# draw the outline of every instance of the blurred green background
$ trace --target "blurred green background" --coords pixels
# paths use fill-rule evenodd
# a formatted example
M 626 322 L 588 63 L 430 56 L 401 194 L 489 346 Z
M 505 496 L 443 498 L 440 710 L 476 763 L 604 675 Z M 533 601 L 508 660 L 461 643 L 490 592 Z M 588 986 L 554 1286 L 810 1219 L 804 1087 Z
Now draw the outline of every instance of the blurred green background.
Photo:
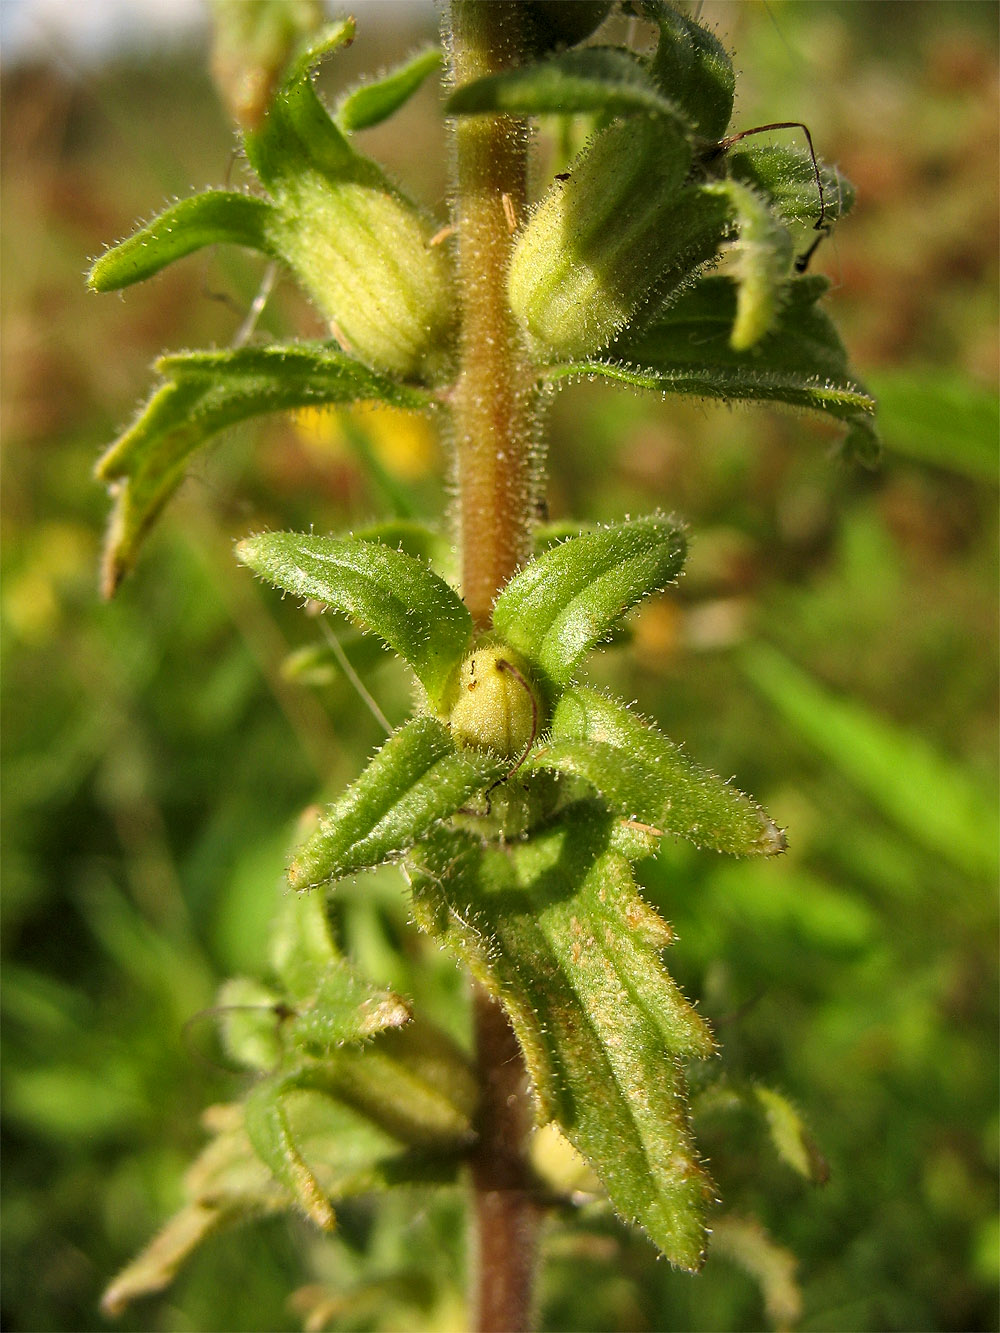
M 689 571 L 677 591 L 636 617 L 631 650 L 609 649 L 592 667 L 715 770 L 736 776 L 789 831 L 791 851 L 780 863 L 748 866 L 668 845 L 644 872 L 646 888 L 680 935 L 667 964 L 718 1029 L 730 1078 L 778 1087 L 800 1109 L 831 1169 L 825 1187 L 804 1185 L 740 1113 L 704 1116 L 700 1140 L 730 1213 L 755 1217 L 797 1260 L 804 1330 L 977 1330 L 997 1327 L 997 986 L 996 963 L 997 40 L 993 3 L 744 3 L 704 5 L 742 70 L 736 128 L 797 116 L 858 187 L 858 208 L 815 256 L 860 375 L 881 397 L 886 456 L 872 472 L 839 461 L 834 431 L 805 417 L 636 398 L 599 385 L 567 389 L 550 410 L 552 518 L 613 518 L 659 505 L 683 513 L 694 533 Z M 4 1094 L 3 1327 L 12 1330 L 99 1330 L 101 1288 L 179 1203 L 181 1170 L 201 1145 L 200 1110 L 244 1088 L 215 1055 L 210 1008 L 220 978 L 259 970 L 298 811 L 353 776 L 382 733 L 342 674 L 292 682 L 282 667 L 289 650 L 320 641 L 317 624 L 257 586 L 232 560 L 230 539 L 266 525 L 341 530 L 406 504 L 433 518 L 447 505 L 443 454 L 422 423 L 369 414 L 307 431 L 281 418 L 233 433 L 199 462 L 114 604 L 99 602 L 95 575 L 107 499 L 90 478 L 95 458 L 150 387 L 149 361 L 162 349 L 229 344 L 260 284 L 261 263 L 230 251 L 190 259 L 121 299 L 84 293 L 86 261 L 178 193 L 240 177 L 201 46 L 175 49 L 151 39 L 147 52 L 94 64 L 59 51 L 3 72 L 3 978 Z M 348 1207 L 334 1242 L 283 1218 L 220 1237 L 191 1262 L 168 1293 L 128 1312 L 117 1327 L 142 1330 L 293 1330 L 312 1307 L 322 1328 L 461 1329 L 462 1202 L 459 1193 Z M 790 1318 L 764 1302 L 777 1289 L 719 1255 L 695 1279 L 672 1272 L 597 1206 L 548 1228 L 541 1319 L 547 1329 L 761 1329 Z M 453 966 L 409 935 L 403 887 L 393 871 L 344 890 L 341 930 L 362 966 L 462 1029 L 463 988 Z M 436 206 L 444 187 L 436 89 L 365 140 L 420 200 Z M 385 3 L 359 11 L 359 41 L 322 76 L 339 84 L 396 59 L 434 29 L 429 8 Z M 344 639 L 393 723 L 409 706 L 405 674 Z M 314 318 L 282 284 L 261 325 L 279 335 L 318 331 Z

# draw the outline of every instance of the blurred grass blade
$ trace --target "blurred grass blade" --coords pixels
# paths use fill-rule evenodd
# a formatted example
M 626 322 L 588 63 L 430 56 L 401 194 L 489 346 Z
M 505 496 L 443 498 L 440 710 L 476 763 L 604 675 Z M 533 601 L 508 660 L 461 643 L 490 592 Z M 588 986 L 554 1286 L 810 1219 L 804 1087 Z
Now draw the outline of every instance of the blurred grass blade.
M 348 93 L 339 103 L 334 117 L 345 134 L 379 125 L 404 105 L 430 75 L 440 68 L 442 61 L 440 48 L 432 47 L 420 52 L 409 60 L 376 80 L 364 84 Z
M 389 739 L 354 783 L 324 812 L 317 831 L 298 851 L 289 870 L 289 880 L 294 890 L 306 889 L 384 863 L 409 848 L 435 824 L 453 814 L 477 792 L 502 776 L 509 763 L 488 753 L 470 750 L 456 751 L 447 726 L 427 716 L 412 719 Z
M 190 456 L 216 432 L 260 414 L 325 404 L 376 400 L 403 407 L 418 408 L 429 405 L 429 395 L 403 386 L 321 342 L 162 356 L 155 366 L 168 381 L 154 392 L 138 417 L 98 461 L 97 478 L 112 484 L 116 500 L 105 549 L 104 590 L 109 597 L 135 562 L 141 543 L 165 503 L 183 480 Z
M 361 627 L 378 635 L 410 665 L 434 706 L 438 704 L 472 634 L 472 617 L 455 591 L 422 561 L 378 542 L 347 538 L 343 539 L 290 532 L 274 532 L 250 536 L 236 545 L 237 558 L 274 586 L 305 599 L 314 599 L 353 619 Z
M 888 722 L 857 702 L 835 695 L 769 645 L 757 644 L 745 649 L 738 659 L 746 675 L 777 712 L 801 736 L 814 746 L 889 818 L 921 845 L 970 875 L 996 877 L 998 857 L 998 808 L 974 777 L 939 752 L 923 737 Z
M 612 821 L 591 802 L 567 811 L 560 826 L 504 849 L 487 848 L 471 836 L 439 830 L 413 853 L 411 875 L 418 920 L 464 960 L 478 979 L 503 1002 L 522 1046 L 538 1101 L 540 1122 L 554 1121 L 597 1171 L 619 1214 L 640 1224 L 671 1262 L 693 1271 L 700 1266 L 704 1243 L 704 1210 L 712 1189 L 694 1152 L 689 1131 L 681 1058 L 708 1055 L 715 1049 L 706 1026 L 681 995 L 660 962 L 660 950 L 672 940 L 668 925 L 638 896 L 626 858 L 608 850 Z
M 1000 452 L 996 446 L 1000 433 L 1000 405 L 995 391 L 979 386 L 966 377 L 932 366 L 897 370 L 881 369 L 871 379 L 880 403 L 880 414 L 887 447 L 899 454 L 982 481 L 996 483 L 1000 478 Z
M 802 1292 L 796 1277 L 797 1260 L 791 1251 L 775 1242 L 757 1218 L 725 1215 L 713 1218 L 712 1233 L 712 1253 L 724 1256 L 747 1273 L 758 1284 L 763 1301 L 765 1313 L 770 1326 L 778 1330 L 794 1329 L 801 1318 L 803 1305 Z
M 529 754 L 523 771 L 550 770 L 578 777 L 593 787 L 612 813 L 686 838 L 698 846 L 741 856 L 773 855 L 785 849 L 784 834 L 751 799 L 724 780 L 692 763 L 679 747 L 635 716 L 625 706 L 588 688 L 570 688 L 558 702 L 551 724 L 551 740 Z
M 228 243 L 263 252 L 273 258 L 281 258 L 274 240 L 275 208 L 267 201 L 237 192 L 210 190 L 181 201 L 165 211 L 130 237 L 117 244 L 94 262 L 87 279 L 88 286 L 97 293 L 116 290 L 152 276 L 174 261 L 208 245 Z
M 614 48 L 598 46 L 563 52 L 545 61 L 494 74 L 463 85 L 450 95 L 444 110 L 450 114 L 503 113 L 518 115 L 601 113 L 608 115 L 640 114 L 665 116 L 685 130 L 690 128 L 675 103 L 661 91 L 644 62 L 632 53 Z
M 507 584 L 495 603 L 492 622 L 497 633 L 535 667 L 552 696 L 569 683 L 585 655 L 609 634 L 622 615 L 645 597 L 675 581 L 686 555 L 686 540 L 678 521 L 660 514 L 590 531 L 554 546 L 530 563 Z

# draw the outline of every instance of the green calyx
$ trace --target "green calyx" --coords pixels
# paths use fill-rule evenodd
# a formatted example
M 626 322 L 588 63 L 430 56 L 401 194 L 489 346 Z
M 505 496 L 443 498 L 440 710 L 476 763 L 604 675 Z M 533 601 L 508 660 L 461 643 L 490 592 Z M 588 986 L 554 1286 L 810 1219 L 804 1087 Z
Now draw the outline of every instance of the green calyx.
M 460 666 L 448 715 L 453 740 L 459 747 L 490 751 L 498 756 L 513 760 L 522 756 L 531 745 L 544 723 L 541 698 L 531 676 L 530 669 L 522 657 L 503 643 L 488 643 L 480 646 L 467 655 Z
M 571 168 L 567 179 L 555 182 L 516 243 L 509 274 L 509 302 L 540 356 L 561 358 L 586 355 L 608 344 L 658 288 L 672 245 L 664 233 L 664 214 L 681 189 L 691 161 L 689 142 L 665 121 L 632 119 L 602 131 Z
M 408 380 L 437 381 L 448 359 L 455 309 L 448 255 L 432 242 L 437 226 L 390 182 L 376 163 L 355 151 L 344 129 L 375 123 L 396 108 L 436 64 L 424 59 L 396 76 L 393 87 L 373 86 L 359 110 L 357 94 L 345 101 L 340 124 L 332 118 L 312 87 L 311 73 L 322 56 L 353 39 L 352 19 L 327 28 L 313 46 L 291 65 L 260 123 L 243 137 L 248 161 L 270 197 L 265 199 L 232 191 L 208 191 L 176 204 L 95 262 L 88 281 L 95 291 L 114 290 L 148 277 L 175 260 L 209 244 L 229 243 L 255 249 L 287 265 L 328 323 L 334 338 L 346 352 L 365 364 Z

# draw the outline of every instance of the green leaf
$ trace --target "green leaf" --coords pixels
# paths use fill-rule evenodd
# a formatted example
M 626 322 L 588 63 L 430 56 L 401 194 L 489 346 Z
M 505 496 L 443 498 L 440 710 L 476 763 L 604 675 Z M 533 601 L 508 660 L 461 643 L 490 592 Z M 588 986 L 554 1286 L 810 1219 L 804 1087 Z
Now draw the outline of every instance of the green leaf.
M 281 85 L 283 91 L 296 87 L 309 80 L 316 66 L 329 54 L 341 47 L 348 48 L 356 37 L 356 22 L 349 17 L 332 22 L 310 37 L 302 44 L 282 76 Z
M 178 354 L 160 358 L 155 366 L 168 380 L 155 391 L 134 422 L 97 462 L 98 479 L 111 483 L 116 502 L 105 549 L 105 593 L 110 596 L 133 565 L 142 542 L 162 508 L 184 478 L 190 456 L 215 433 L 259 414 L 325 404 L 375 400 L 410 409 L 428 406 L 431 397 L 422 391 L 406 388 L 323 343 L 302 343 L 282 346 Z
M 590 689 L 572 686 L 560 699 L 551 722 L 550 739 L 530 753 L 521 771 L 550 770 L 577 777 L 594 789 L 611 812 L 660 832 L 677 834 L 702 847 L 740 856 L 773 855 L 785 850 L 784 834 L 753 801 L 729 783 L 690 761 L 679 747 L 635 716 L 627 707 Z
M 747 352 L 733 349 L 729 336 L 737 314 L 738 292 L 729 277 L 702 277 L 639 336 L 624 335 L 611 350 L 617 360 L 584 362 L 553 367 L 546 373 L 550 382 L 569 377 L 604 377 L 634 387 L 726 401 L 777 402 L 825 414 L 859 426 L 875 409 L 875 400 L 849 373 L 846 353 L 831 320 L 816 303 L 829 284 L 826 279 L 815 275 L 791 279 L 775 327 Z
M 795 732 L 808 741 L 887 817 L 920 844 L 970 875 L 995 881 L 998 857 L 998 807 L 974 776 L 937 751 L 925 738 L 881 718 L 857 701 L 841 697 L 818 683 L 770 645 L 758 644 L 745 648 L 738 660 L 749 679 Z
M 340 1050 L 334 1057 L 311 1067 L 313 1085 L 350 1107 L 399 1141 L 432 1157 L 448 1157 L 465 1151 L 474 1139 L 473 1119 L 478 1101 L 478 1084 L 468 1057 L 448 1035 L 426 1020 L 418 1019 L 399 1029 L 384 1032 L 362 1050 Z
M 334 1214 L 326 1192 L 300 1151 L 287 1114 L 286 1095 L 297 1088 L 298 1077 L 280 1073 L 259 1081 L 250 1091 L 244 1105 L 245 1126 L 253 1149 L 275 1178 L 295 1199 L 308 1217 L 324 1230 L 332 1230 L 335 1224 Z M 321 1100 L 314 1095 L 309 1101 L 316 1103 Z
M 282 892 L 279 910 L 270 941 L 269 964 L 284 988 L 286 998 L 295 1006 L 312 995 L 329 968 L 339 962 L 342 956 L 335 942 L 324 895 L 290 895 Z
M 380 637 L 410 665 L 434 707 L 440 702 L 453 672 L 470 641 L 473 627 L 472 617 L 455 591 L 420 560 L 377 542 L 348 537 L 344 539 L 278 531 L 249 537 L 237 544 L 236 556 L 262 577 L 287 592 L 324 603 Z
M 299 1203 L 298 1186 L 315 1194 L 320 1215 L 333 1219 L 329 1201 L 402 1184 L 440 1182 L 455 1177 L 458 1150 L 464 1147 L 470 1134 L 468 1112 L 475 1086 L 471 1073 L 453 1048 L 444 1063 L 440 1041 L 418 1039 L 406 1063 L 426 1080 L 437 1080 L 430 1094 L 442 1101 L 442 1088 L 452 1088 L 453 1119 L 464 1128 L 447 1138 L 451 1151 L 428 1152 L 424 1147 L 414 1148 L 364 1114 L 322 1092 L 285 1090 L 289 1095 L 278 1097 L 278 1112 L 267 1101 L 281 1085 L 281 1077 L 258 1083 L 250 1094 L 251 1107 L 214 1106 L 203 1117 L 214 1136 L 184 1177 L 186 1202 L 148 1246 L 115 1278 L 102 1299 L 102 1311 L 110 1317 L 120 1314 L 132 1301 L 165 1289 L 189 1255 L 210 1235 L 256 1216 L 288 1210 Z M 282 1151 L 288 1145 L 306 1173 L 298 1177 Z M 247 1120 L 252 1120 L 260 1152 L 248 1137 Z M 261 1153 L 274 1158 L 275 1172 L 266 1164 Z M 413 1077 L 400 1084 L 408 1093 Z M 398 1074 L 402 1066 L 397 1059 L 392 1066 Z
M 311 78 L 313 68 L 323 57 L 339 47 L 349 45 L 355 34 L 354 20 L 349 18 L 328 26 L 303 48 L 287 69 L 263 121 L 256 130 L 245 135 L 244 144 L 248 159 L 259 177 L 279 201 L 285 184 L 311 166 L 336 174 L 363 160 L 355 153 L 330 117 L 313 88 Z
M 169 1285 L 186 1259 L 209 1235 L 248 1218 L 280 1210 L 292 1204 L 289 1196 L 254 1153 L 242 1125 L 242 1112 L 238 1106 L 212 1107 L 211 1116 L 215 1135 L 187 1172 L 184 1184 L 185 1204 L 142 1251 L 109 1285 L 101 1300 L 101 1311 L 108 1317 L 118 1317 L 133 1300 L 159 1292 Z
M 407 102 L 429 76 L 440 68 L 442 61 L 441 51 L 434 46 L 419 52 L 409 60 L 377 79 L 360 86 L 341 98 L 336 111 L 336 120 L 346 134 L 381 124 Z
M 289 883 L 299 891 L 385 862 L 409 848 L 436 823 L 452 815 L 477 792 L 503 776 L 510 763 L 480 750 L 456 751 L 447 726 L 433 718 L 424 716 L 411 720 L 391 736 L 357 780 L 321 817 L 319 828 L 297 853 L 289 870 Z
M 753 347 L 776 324 L 790 274 L 792 255 L 792 242 L 790 234 L 757 193 L 739 182 L 730 180 L 702 186 L 704 192 L 725 197 L 732 210 L 738 236 L 723 249 L 731 262 L 731 274 L 737 286 L 737 306 L 730 336 L 730 344 L 734 351 L 743 352 Z
M 320 1062 L 305 1063 L 264 1078 L 251 1089 L 244 1106 L 246 1130 L 256 1154 L 313 1221 L 326 1230 L 335 1223 L 329 1197 L 383 1186 L 399 1181 L 441 1176 L 454 1170 L 456 1156 L 466 1150 L 473 1138 L 472 1118 L 478 1090 L 467 1059 L 449 1038 L 429 1024 L 413 1024 L 404 1030 L 386 1033 L 364 1051 L 342 1049 Z
M 267 201 L 237 192 L 211 190 L 178 202 L 130 237 L 116 245 L 94 262 L 87 279 L 88 287 L 97 292 L 116 290 L 152 276 L 170 263 L 208 245 L 228 243 L 260 251 L 272 257 L 280 257 L 274 241 L 275 209 Z
M 609 848 L 611 820 L 590 804 L 566 811 L 558 827 L 502 849 L 486 847 L 472 837 L 440 830 L 414 852 L 411 874 L 418 920 L 463 959 L 480 981 L 503 1002 L 525 1054 L 543 1123 L 553 1119 L 596 1169 L 620 1215 L 643 1226 L 660 1249 L 677 1265 L 694 1270 L 701 1264 L 705 1237 L 703 1215 L 712 1190 L 691 1145 L 681 1058 L 711 1054 L 714 1045 L 704 1023 L 682 997 L 660 962 L 660 951 L 671 939 L 669 928 L 637 894 L 626 859 Z
M 627 50 L 597 46 L 575 50 L 567 50 L 539 63 L 524 65 L 462 85 L 449 98 L 444 109 L 450 114 L 503 113 L 519 115 L 602 113 L 609 115 L 653 115 L 665 117 L 683 129 L 689 128 L 675 103 L 665 96 L 651 75 L 647 63 Z
M 520 652 L 537 671 L 553 702 L 560 690 L 568 685 L 585 655 L 610 633 L 621 616 L 645 597 L 668 586 L 678 576 L 687 550 L 682 528 L 671 518 L 655 515 L 587 532 L 552 548 L 526 566 L 505 586 L 494 606 L 492 626 L 504 641 Z
M 653 73 L 658 83 L 679 105 L 697 133 L 708 139 L 717 140 L 724 135 L 732 114 L 735 86 L 735 77 L 731 59 L 716 37 L 706 28 L 660 0 L 643 0 L 642 8 L 659 26 L 660 38 L 652 64 Z
M 807 152 L 768 144 L 756 146 L 742 146 L 729 150 L 724 159 L 727 170 L 733 180 L 744 183 L 766 198 L 772 208 L 784 221 L 794 223 L 815 223 L 819 217 L 821 208 L 812 158 Z M 832 222 L 844 216 L 852 208 L 855 198 L 853 186 L 835 167 L 821 162 L 819 168 L 823 189 L 825 221 Z
M 285 1029 L 291 1042 L 307 1054 L 314 1056 L 326 1055 L 347 1044 L 365 1041 L 385 1030 L 401 1027 L 412 1020 L 412 1009 L 401 997 L 368 981 L 344 958 L 328 964 L 308 1001 L 299 1002 Z

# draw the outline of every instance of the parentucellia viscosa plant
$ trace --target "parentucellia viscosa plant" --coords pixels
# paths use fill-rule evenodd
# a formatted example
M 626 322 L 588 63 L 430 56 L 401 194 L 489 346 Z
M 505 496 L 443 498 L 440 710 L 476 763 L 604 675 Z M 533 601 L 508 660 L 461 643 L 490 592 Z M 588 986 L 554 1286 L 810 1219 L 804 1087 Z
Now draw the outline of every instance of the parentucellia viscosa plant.
M 259 184 L 245 190 L 207 190 L 174 205 L 95 262 L 89 283 L 97 292 L 124 288 L 203 246 L 226 242 L 260 251 L 292 274 L 328 323 L 331 339 L 166 355 L 156 364 L 163 383 L 98 465 L 116 498 L 105 558 L 105 590 L 114 592 L 196 451 L 216 432 L 260 413 L 371 401 L 437 413 L 454 448 L 458 589 L 427 561 L 428 542 L 390 526 L 344 537 L 269 531 L 240 541 L 236 557 L 274 587 L 348 617 L 408 662 L 417 686 L 415 709 L 294 853 L 265 983 L 235 979 L 219 997 L 224 1041 L 232 1057 L 258 1075 L 243 1103 L 214 1114 L 214 1138 L 188 1175 L 188 1205 L 107 1292 L 108 1311 L 164 1285 L 205 1234 L 250 1215 L 297 1207 L 329 1229 L 338 1198 L 470 1173 L 477 1230 L 477 1328 L 527 1328 L 537 1226 L 547 1195 L 532 1175 L 527 1146 L 534 1125 L 555 1125 L 593 1167 L 615 1209 L 683 1269 L 701 1266 L 713 1188 L 691 1139 L 684 1063 L 713 1053 L 713 1036 L 662 966 L 671 929 L 640 897 L 632 870 L 668 833 L 737 857 L 781 853 L 784 834 L 750 798 L 697 765 L 627 705 L 576 682 L 581 663 L 631 608 L 676 580 L 686 555 L 683 526 L 660 511 L 558 540 L 535 527 L 542 487 L 539 414 L 546 393 L 583 377 L 711 399 L 779 402 L 841 419 L 853 452 L 874 450 L 873 401 L 851 376 L 842 344 L 819 303 L 828 283 L 803 271 L 816 240 L 851 204 L 849 183 L 805 152 L 732 134 L 733 63 L 713 33 L 664 0 L 620 4 L 644 52 L 601 43 L 597 30 L 617 7 L 588 0 L 453 0 L 443 23 L 454 145 L 452 222 L 423 215 L 353 143 L 352 134 L 392 116 L 443 60 L 433 49 L 326 107 L 312 85 L 318 62 L 354 39 L 352 19 L 309 32 L 316 6 L 273 0 L 254 6 L 218 2 L 219 21 L 241 23 L 267 95 L 244 114 L 243 152 Z M 476 1050 L 465 1053 L 399 996 L 373 985 L 337 949 L 326 907 L 338 881 L 392 861 L 411 888 L 414 920 L 464 963 L 472 978 Z M 526 193 L 530 122 L 556 116 L 583 145 L 533 203 Z

